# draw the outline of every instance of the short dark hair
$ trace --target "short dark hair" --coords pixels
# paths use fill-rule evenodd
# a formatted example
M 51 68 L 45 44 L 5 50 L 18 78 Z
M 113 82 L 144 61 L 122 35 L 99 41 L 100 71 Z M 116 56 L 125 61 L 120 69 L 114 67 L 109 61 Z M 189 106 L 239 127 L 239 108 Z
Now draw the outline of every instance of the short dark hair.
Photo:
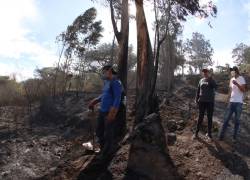
M 234 71 L 238 74 L 239 74 L 239 70 L 238 67 L 234 66 L 231 68 L 230 67 L 230 71 Z
M 201 70 L 203 71 L 201 72 L 205 73 L 209 72 L 209 70 L 205 68 Z

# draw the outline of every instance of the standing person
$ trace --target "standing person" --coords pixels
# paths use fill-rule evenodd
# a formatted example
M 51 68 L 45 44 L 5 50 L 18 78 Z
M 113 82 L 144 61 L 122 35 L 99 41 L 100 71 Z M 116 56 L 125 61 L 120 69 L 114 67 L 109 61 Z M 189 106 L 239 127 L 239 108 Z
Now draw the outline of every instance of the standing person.
M 236 142 L 237 132 L 238 134 L 240 123 L 240 118 L 242 110 L 243 100 L 244 93 L 246 90 L 246 83 L 245 79 L 241 76 L 237 67 L 235 66 L 232 68 L 230 68 L 232 78 L 231 78 L 229 86 L 229 92 L 228 99 L 229 103 L 227 109 L 225 113 L 223 125 L 219 135 L 219 140 L 223 140 L 229 121 L 231 118 L 233 113 L 235 113 L 234 127 L 233 140 L 235 142 Z
M 89 109 L 93 109 L 96 104 L 100 102 L 101 104 L 97 122 L 96 134 L 98 139 L 98 143 L 100 144 L 101 151 L 103 155 L 106 154 L 112 153 L 112 152 L 116 146 L 115 133 L 115 125 L 117 124 L 116 120 L 117 121 L 116 117 L 118 113 L 122 98 L 123 88 L 123 87 L 120 80 L 116 78 L 116 73 L 111 65 L 107 65 L 102 68 L 102 77 L 104 81 L 104 85 L 102 93 L 99 97 L 91 101 L 89 105 Z
M 205 111 L 207 111 L 208 125 L 207 135 L 210 140 L 212 139 L 212 120 L 214 108 L 215 90 L 217 86 L 216 83 L 212 77 L 212 76 L 209 75 L 209 73 L 208 69 L 202 69 L 203 77 L 199 82 L 197 91 L 196 98 L 195 100 L 199 107 L 199 115 L 196 128 L 195 134 L 193 135 L 193 139 L 196 139 L 198 136 L 199 131 L 203 121 L 205 113 Z

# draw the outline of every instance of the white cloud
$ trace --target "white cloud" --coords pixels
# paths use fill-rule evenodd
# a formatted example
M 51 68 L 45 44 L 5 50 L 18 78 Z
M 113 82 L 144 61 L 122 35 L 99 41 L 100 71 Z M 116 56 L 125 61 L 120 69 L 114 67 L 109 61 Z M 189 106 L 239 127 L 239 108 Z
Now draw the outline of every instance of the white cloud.
M 234 63 L 233 62 L 232 55 L 231 51 L 233 50 L 230 49 L 219 49 L 215 51 L 213 56 L 212 58 L 214 62 L 214 66 L 220 65 L 224 66 L 227 62 L 231 67 Z
M 8 76 L 15 75 L 15 76 L 17 80 L 17 81 L 21 81 L 29 78 L 33 76 L 33 74 L 34 68 L 32 67 L 27 67 L 18 65 L 18 63 L 17 62 L 13 62 L 9 64 L 2 63 L 0 62 L 1 75 Z
M 13 64 L 17 64 L 25 57 L 32 61 L 38 66 L 49 66 L 53 64 L 54 60 L 56 60 L 55 52 L 52 47 L 47 47 L 40 43 L 36 41 L 33 35 L 34 33 L 27 23 L 35 23 L 39 22 L 40 18 L 38 8 L 35 0 L 0 0 L 0 22 L 1 26 L 0 31 L 0 68 L 3 69 L 5 65 L 3 59 L 7 58 L 13 60 Z M 13 65 L 12 70 L 16 70 Z M 30 72 L 31 75 L 34 72 Z M 27 75 L 27 72 L 24 73 Z M 29 69 L 29 67 L 26 68 Z

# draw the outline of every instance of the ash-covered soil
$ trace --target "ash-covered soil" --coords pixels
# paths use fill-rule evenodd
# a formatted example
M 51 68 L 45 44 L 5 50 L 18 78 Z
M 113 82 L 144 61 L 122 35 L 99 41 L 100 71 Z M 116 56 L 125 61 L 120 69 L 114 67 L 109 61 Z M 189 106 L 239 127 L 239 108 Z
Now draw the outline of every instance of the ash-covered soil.
M 130 95 L 128 99 L 127 123 L 128 129 L 128 139 L 122 143 L 112 157 L 104 161 L 99 158 L 97 154 L 87 151 L 82 146 L 82 142 L 92 141 L 94 131 L 97 109 L 94 113 L 86 111 L 87 102 L 97 94 L 86 94 L 76 98 L 74 94 L 68 94 L 64 99 L 59 97 L 54 100 L 50 98 L 41 103 L 34 104 L 30 112 L 26 107 L 0 107 L 0 179 L 20 180 L 33 179 L 97 179 L 101 180 L 122 179 L 181 179 L 194 180 L 199 179 L 224 180 L 250 179 L 250 134 L 249 103 L 245 105 L 241 120 L 241 128 L 239 140 L 236 144 L 232 143 L 231 134 L 233 127 L 232 122 L 228 130 L 226 139 L 222 142 L 217 140 L 217 135 L 222 123 L 226 106 L 224 94 L 216 94 L 216 98 L 213 131 L 214 140 L 210 142 L 206 137 L 206 120 L 205 118 L 199 140 L 191 140 L 195 126 L 198 111 L 194 102 L 195 88 L 184 83 L 171 94 L 160 94 L 160 121 L 150 121 L 146 124 L 141 124 L 136 132 L 133 123 L 135 113 L 134 104 L 135 95 Z

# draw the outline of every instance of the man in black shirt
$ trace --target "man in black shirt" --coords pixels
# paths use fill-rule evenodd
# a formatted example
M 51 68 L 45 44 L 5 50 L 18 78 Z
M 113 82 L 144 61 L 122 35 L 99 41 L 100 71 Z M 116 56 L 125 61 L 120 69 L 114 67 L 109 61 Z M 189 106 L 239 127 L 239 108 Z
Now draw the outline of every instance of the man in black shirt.
M 195 100 L 199 107 L 199 115 L 197 123 L 197 125 L 195 133 L 193 137 L 194 139 L 198 137 L 198 133 L 200 129 L 202 122 L 204 118 L 205 111 L 207 111 L 208 125 L 207 135 L 210 140 L 212 139 L 212 120 L 214 108 L 215 90 L 217 86 L 215 81 L 213 80 L 212 76 L 209 76 L 209 72 L 208 69 L 202 69 L 203 77 L 199 82 L 197 91 L 196 98 Z

